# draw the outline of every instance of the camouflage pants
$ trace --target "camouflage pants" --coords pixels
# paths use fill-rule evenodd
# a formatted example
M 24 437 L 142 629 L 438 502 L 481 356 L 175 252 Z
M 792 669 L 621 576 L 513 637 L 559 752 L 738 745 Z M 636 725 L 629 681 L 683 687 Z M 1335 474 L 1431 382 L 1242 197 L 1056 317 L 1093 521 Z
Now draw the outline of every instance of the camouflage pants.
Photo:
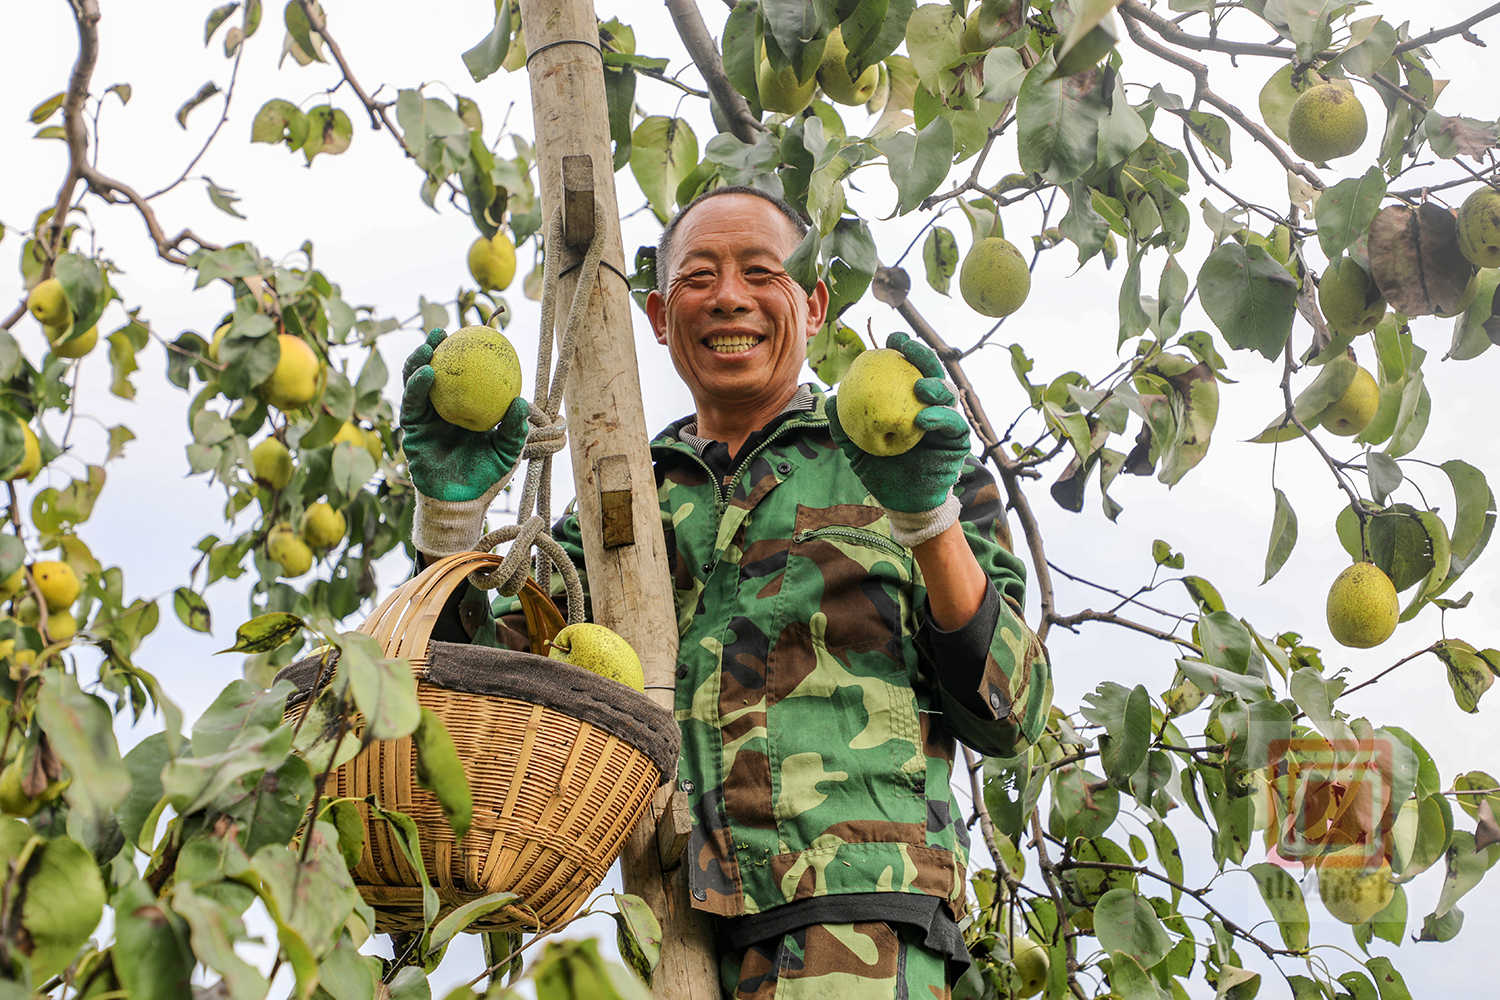
M 908 930 L 880 922 L 811 925 L 751 946 L 740 953 L 721 953 L 720 981 L 727 1000 L 950 1000 L 946 976 L 946 958 L 923 947 Z

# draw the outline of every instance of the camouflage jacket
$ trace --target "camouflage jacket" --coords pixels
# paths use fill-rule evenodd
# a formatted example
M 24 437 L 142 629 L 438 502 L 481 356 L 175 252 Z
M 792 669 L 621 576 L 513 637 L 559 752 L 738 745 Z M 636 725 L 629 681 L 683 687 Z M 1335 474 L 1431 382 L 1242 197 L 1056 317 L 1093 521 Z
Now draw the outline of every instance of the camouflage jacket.
M 1050 670 L 1039 643 L 1018 616 L 1024 600 L 1024 566 L 999 540 L 1002 507 L 995 481 L 971 457 L 958 484 L 963 531 L 993 586 L 986 600 L 992 631 L 967 644 L 973 663 L 931 663 L 921 638 L 937 628 L 927 619 L 924 583 L 910 550 L 892 541 L 888 521 L 828 434 L 821 392 L 812 410 L 788 417 L 735 465 L 723 484 L 678 432 L 689 418 L 674 423 L 651 443 L 679 626 L 675 711 L 683 734 L 678 780 L 695 817 L 687 858 L 694 906 L 721 915 L 755 914 L 793 901 L 832 894 L 890 891 L 937 895 L 958 916 L 968 849 L 967 832 L 951 788 L 955 736 L 984 754 L 1011 755 L 1039 736 L 1052 698 Z M 558 538 L 582 564 L 576 517 L 559 523 Z M 944 686 L 957 678 L 979 679 L 977 692 Z

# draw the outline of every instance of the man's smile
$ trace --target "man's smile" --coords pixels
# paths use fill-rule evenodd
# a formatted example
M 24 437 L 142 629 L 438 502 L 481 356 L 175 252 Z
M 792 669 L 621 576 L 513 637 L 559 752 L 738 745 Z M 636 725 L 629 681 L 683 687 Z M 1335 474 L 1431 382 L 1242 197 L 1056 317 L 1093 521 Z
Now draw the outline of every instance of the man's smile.
M 763 336 L 745 333 L 717 333 L 710 335 L 703 340 L 704 345 L 717 354 L 740 354 L 752 349 L 765 339 Z

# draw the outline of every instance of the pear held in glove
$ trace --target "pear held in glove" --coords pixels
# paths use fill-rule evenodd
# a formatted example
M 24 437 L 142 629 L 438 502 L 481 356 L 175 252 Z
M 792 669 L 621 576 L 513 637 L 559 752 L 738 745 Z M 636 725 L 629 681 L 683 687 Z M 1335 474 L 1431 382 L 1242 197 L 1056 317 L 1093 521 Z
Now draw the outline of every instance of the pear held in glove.
M 923 375 L 897 349 L 866 350 L 855 358 L 840 384 L 838 396 L 838 415 L 841 424 L 851 440 L 862 450 L 872 455 L 887 456 L 902 454 L 916 445 L 925 432 L 913 423 L 925 405 L 915 396 L 914 385 Z
M 601 676 L 621 683 L 638 691 L 644 691 L 644 678 L 642 665 L 637 654 L 625 639 L 605 626 L 587 622 L 568 625 L 553 638 L 548 655 L 554 659 L 587 669 Z
M 435 374 L 428 398 L 438 415 L 451 424 L 478 432 L 489 431 L 498 424 L 522 389 L 521 369 L 515 349 L 501 332 L 489 326 L 467 326 L 445 338 L 434 350 L 430 362 Z

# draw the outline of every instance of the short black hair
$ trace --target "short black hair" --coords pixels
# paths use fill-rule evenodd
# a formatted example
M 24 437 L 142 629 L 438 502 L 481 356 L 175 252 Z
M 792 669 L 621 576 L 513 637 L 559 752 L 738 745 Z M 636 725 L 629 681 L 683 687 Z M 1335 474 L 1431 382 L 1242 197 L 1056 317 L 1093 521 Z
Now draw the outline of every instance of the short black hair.
M 762 189 L 747 185 L 727 185 L 710 189 L 698 195 L 669 221 L 658 241 L 655 258 L 657 289 L 661 294 L 666 295 L 669 277 L 667 273 L 667 262 L 676 228 L 683 219 L 702 202 L 714 197 L 733 194 L 745 194 L 760 198 L 776 207 L 792 224 L 799 238 L 804 237 L 809 227 L 802 214 L 789 201 Z

